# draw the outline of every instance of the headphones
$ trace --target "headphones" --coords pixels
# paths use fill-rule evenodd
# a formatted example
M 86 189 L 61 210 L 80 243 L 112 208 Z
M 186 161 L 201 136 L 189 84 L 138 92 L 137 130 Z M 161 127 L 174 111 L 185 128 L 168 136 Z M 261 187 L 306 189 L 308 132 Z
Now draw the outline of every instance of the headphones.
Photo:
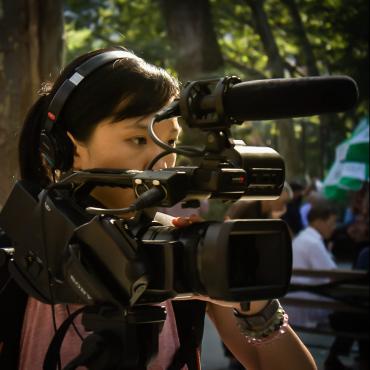
M 58 123 L 58 119 L 63 108 L 70 95 L 85 78 L 102 66 L 118 59 L 127 58 L 132 58 L 134 54 L 121 50 L 109 51 L 93 56 L 76 68 L 72 76 L 63 82 L 56 92 L 47 110 L 47 117 L 40 135 L 40 154 L 46 161 L 53 170 L 58 169 L 62 171 L 67 171 L 73 166 L 74 145 L 63 128 Z

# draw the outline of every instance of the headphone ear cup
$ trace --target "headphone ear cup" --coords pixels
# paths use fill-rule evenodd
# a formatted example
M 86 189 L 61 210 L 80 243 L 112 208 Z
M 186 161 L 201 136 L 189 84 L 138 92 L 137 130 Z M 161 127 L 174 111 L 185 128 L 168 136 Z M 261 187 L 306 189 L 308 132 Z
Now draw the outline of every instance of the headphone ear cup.
M 47 163 L 50 168 L 54 169 L 56 168 L 55 163 L 56 152 L 55 151 L 54 140 L 52 139 L 50 134 L 45 130 L 43 130 L 40 135 L 40 152 L 41 156 L 46 163 Z
M 71 169 L 73 165 L 74 150 L 74 146 L 72 142 L 68 136 L 66 132 L 57 126 L 54 126 L 52 132 L 46 132 L 46 130 L 43 130 L 40 136 L 40 149 L 41 155 L 51 168 L 60 170 L 64 172 Z

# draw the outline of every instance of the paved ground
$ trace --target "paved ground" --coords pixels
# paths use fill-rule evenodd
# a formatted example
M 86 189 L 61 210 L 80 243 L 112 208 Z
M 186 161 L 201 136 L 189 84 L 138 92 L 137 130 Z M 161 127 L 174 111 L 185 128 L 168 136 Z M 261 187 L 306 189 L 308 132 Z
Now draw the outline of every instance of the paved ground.
M 203 341 L 202 356 L 202 366 L 203 370 L 226 370 L 228 362 L 224 356 L 220 340 L 214 327 L 210 321 L 206 318 L 205 329 L 205 333 Z M 333 337 L 308 334 L 298 333 L 302 340 L 308 347 L 316 360 L 319 370 L 323 370 L 323 363 L 326 357 L 331 344 L 333 340 Z M 344 357 L 340 359 L 347 365 L 353 365 L 357 350 L 354 346 L 351 357 L 346 358 Z
M 215 328 L 208 318 L 206 316 L 205 324 L 205 328 L 203 340 L 202 345 L 202 370 L 222 370 L 227 368 L 228 361 L 224 356 L 220 339 L 217 332 Z

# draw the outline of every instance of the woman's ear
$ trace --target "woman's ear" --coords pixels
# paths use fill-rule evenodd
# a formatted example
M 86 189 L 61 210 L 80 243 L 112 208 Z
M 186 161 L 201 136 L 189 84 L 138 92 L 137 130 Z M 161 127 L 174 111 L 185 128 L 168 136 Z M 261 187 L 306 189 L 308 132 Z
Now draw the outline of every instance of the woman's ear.
M 71 133 L 67 131 L 67 134 L 70 140 L 72 141 L 74 150 L 73 157 L 73 169 L 78 170 L 84 169 L 83 168 L 84 159 L 87 153 L 86 152 L 86 147 L 80 142 L 76 139 L 74 137 Z

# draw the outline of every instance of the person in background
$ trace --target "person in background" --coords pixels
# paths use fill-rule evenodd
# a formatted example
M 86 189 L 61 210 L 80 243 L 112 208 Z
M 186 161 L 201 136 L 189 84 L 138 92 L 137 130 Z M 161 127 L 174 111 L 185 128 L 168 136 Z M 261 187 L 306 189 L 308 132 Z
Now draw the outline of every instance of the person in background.
M 369 184 L 365 184 L 361 190 L 357 193 L 356 200 L 354 207 L 354 218 L 352 223 L 347 226 L 347 232 L 350 237 L 355 243 L 355 255 L 353 260 L 355 265 L 358 260 L 361 253 L 364 248 L 369 246 Z
M 293 256 L 293 269 L 329 270 L 338 268 L 330 252 L 324 242 L 330 238 L 335 228 L 337 215 L 335 210 L 329 202 L 323 201 L 312 206 L 308 214 L 308 219 L 309 225 L 295 237 L 292 244 Z M 316 327 L 318 323 L 327 323 L 328 312 L 325 310 L 315 310 L 303 308 L 288 307 L 288 311 L 292 321 L 293 325 L 309 327 Z M 292 283 L 313 285 L 327 282 L 327 279 L 315 279 L 307 277 L 292 277 Z M 304 292 L 297 292 L 295 293 L 289 293 L 288 297 L 294 298 L 294 297 L 307 299 L 316 298 L 312 293 Z
M 336 209 L 327 201 L 323 201 L 313 204 L 307 215 L 309 225 L 302 231 L 298 235 L 293 241 L 293 269 L 329 270 L 338 268 L 331 253 L 326 246 L 325 241 L 329 240 L 336 226 L 337 214 Z M 303 327 L 314 328 L 321 325 L 329 325 L 329 319 L 331 311 L 323 309 L 318 309 L 295 307 L 287 305 L 287 310 L 292 323 L 296 327 L 302 326 Z M 308 285 L 312 286 L 327 283 L 329 280 L 324 278 L 292 277 L 292 283 Z M 348 370 L 348 368 L 342 364 L 338 357 L 334 353 L 326 361 L 325 366 L 325 370 Z M 286 296 L 290 298 L 302 298 L 308 300 L 313 299 L 318 300 L 317 296 L 313 293 L 305 292 L 292 292 Z M 322 297 L 323 302 L 328 299 Z
M 369 245 L 369 184 L 364 184 L 363 188 L 355 193 L 351 194 L 348 199 L 349 203 L 345 211 L 341 222 L 336 229 L 331 240 L 332 244 L 332 252 L 338 261 L 346 263 L 351 263 L 353 266 L 357 259 L 363 248 Z
M 357 269 L 369 271 L 369 257 L 370 247 L 368 244 L 367 246 L 363 248 L 359 255 L 357 260 L 355 264 L 355 269 Z
M 323 200 L 314 204 L 313 204 L 307 216 L 308 226 L 302 231 L 298 235 L 293 241 L 293 266 L 297 268 L 312 268 L 316 269 L 335 268 L 336 265 L 332 257 L 325 244 L 325 241 L 329 240 L 336 226 L 337 214 L 336 209 L 327 201 Z
M 288 202 L 286 211 L 282 218 L 289 226 L 291 231 L 294 236 L 298 234 L 303 228 L 302 217 L 301 219 L 300 208 L 301 208 L 305 189 L 303 185 L 297 182 L 291 182 L 290 185 L 293 194 L 292 199 Z
M 300 209 L 301 220 L 304 228 L 305 228 L 309 225 L 308 214 L 313 205 L 325 201 L 324 197 L 321 193 L 316 190 L 309 190 L 308 192 L 306 188 L 306 194 L 305 200 L 301 206 Z

